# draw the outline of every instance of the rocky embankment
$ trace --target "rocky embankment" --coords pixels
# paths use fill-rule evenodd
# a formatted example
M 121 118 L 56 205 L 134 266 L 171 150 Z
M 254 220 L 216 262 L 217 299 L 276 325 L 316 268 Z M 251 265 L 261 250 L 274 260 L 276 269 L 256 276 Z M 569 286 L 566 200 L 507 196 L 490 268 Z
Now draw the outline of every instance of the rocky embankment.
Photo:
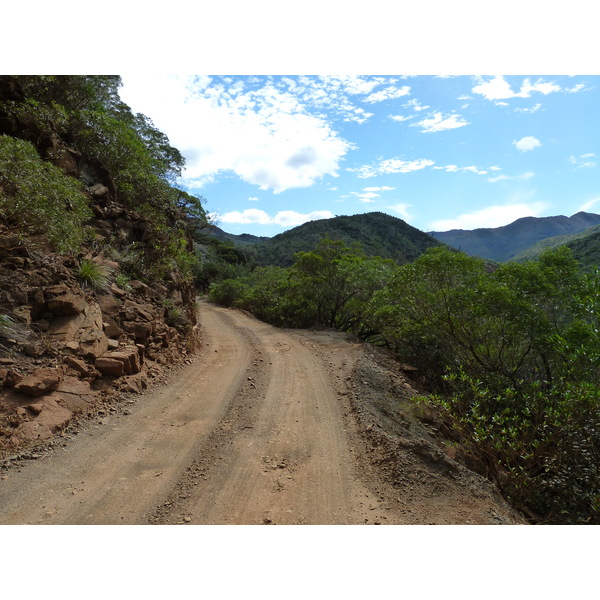
M 0 329 L 0 456 L 14 455 L 60 432 L 74 419 L 93 415 L 122 392 L 142 392 L 166 366 L 182 359 L 195 348 L 197 338 L 193 287 L 178 279 L 176 273 L 162 283 L 147 284 L 136 280 L 127 281 L 126 289 L 119 288 L 114 281 L 119 264 L 91 251 L 76 257 L 64 257 L 51 252 L 40 240 L 11 244 L 5 235 L 0 248 L 0 314 L 10 318 Z M 142 240 L 144 221 L 134 213 L 112 203 L 108 195 L 105 207 L 100 201 L 94 207 L 96 214 L 104 216 L 93 221 L 96 242 L 111 239 Z M 83 258 L 97 262 L 112 276 L 104 291 L 87 289 L 77 276 L 77 268 Z

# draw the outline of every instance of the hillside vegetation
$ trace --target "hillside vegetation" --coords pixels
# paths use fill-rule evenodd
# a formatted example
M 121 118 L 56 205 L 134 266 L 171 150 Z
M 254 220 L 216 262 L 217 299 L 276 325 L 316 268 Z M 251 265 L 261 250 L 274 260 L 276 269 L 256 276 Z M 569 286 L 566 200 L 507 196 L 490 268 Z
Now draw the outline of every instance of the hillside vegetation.
M 552 237 L 579 233 L 590 227 L 600 224 L 600 215 L 590 213 L 580 212 L 570 217 L 563 216 L 543 217 L 527 217 L 519 219 L 508 225 L 496 228 L 483 228 L 472 230 L 454 230 L 443 232 L 430 232 L 433 237 L 472 256 L 477 256 L 499 262 L 503 262 L 509 260 L 541 240 Z
M 391 259 L 399 263 L 412 261 L 429 248 L 442 245 L 427 234 L 409 225 L 400 219 L 378 212 L 364 214 L 349 216 L 341 216 L 306 223 L 249 247 L 249 251 L 254 254 L 257 263 L 262 266 L 272 265 L 286 267 L 291 265 L 297 252 L 307 252 L 313 249 L 324 236 L 343 242 L 347 245 L 358 244 L 366 254 Z

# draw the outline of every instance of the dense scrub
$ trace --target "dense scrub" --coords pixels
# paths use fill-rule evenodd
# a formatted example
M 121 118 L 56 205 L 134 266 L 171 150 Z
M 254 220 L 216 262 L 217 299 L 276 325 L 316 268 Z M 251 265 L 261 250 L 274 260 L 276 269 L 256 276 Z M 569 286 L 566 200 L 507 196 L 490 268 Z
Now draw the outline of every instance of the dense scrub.
M 146 116 L 133 113 L 119 98 L 120 77 L 116 76 L 1 76 L 0 81 L 0 224 L 10 231 L 45 234 L 56 251 L 63 253 L 77 252 L 84 238 L 85 224 L 92 215 L 89 197 L 84 196 L 84 187 L 101 179 L 109 191 L 112 201 L 125 205 L 146 220 L 148 227 L 142 260 L 146 278 L 160 278 L 172 270 L 178 270 L 185 277 L 192 277 L 194 254 L 189 239 L 189 221 L 206 222 L 202 201 L 175 187 L 174 182 L 184 165 L 184 158 Z
M 392 348 L 402 360 L 417 366 L 434 393 L 425 400 L 438 406 L 454 424 L 464 444 L 483 458 L 504 495 L 539 523 L 600 523 L 600 275 L 583 273 L 566 247 L 544 253 L 538 260 L 521 264 L 507 263 L 492 269 L 483 260 L 441 248 L 432 248 L 412 263 L 399 266 L 393 261 L 367 255 L 338 241 L 324 240 L 311 252 L 299 252 L 291 268 L 265 267 L 241 278 L 226 280 L 211 287 L 212 301 L 249 310 L 260 318 L 280 326 L 307 327 L 318 323 L 355 333 L 366 340 Z

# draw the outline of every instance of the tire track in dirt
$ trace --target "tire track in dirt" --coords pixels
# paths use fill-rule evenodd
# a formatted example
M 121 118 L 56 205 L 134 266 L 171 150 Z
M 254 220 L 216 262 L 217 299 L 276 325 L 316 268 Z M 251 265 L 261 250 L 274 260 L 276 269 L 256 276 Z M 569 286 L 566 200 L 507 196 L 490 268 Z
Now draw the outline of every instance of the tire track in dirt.
M 151 522 L 222 524 L 314 524 L 363 523 L 365 519 L 360 503 L 353 504 L 352 499 L 365 491 L 353 474 L 338 395 L 333 388 L 323 362 L 312 352 L 287 333 L 264 324 L 239 312 L 231 312 L 231 322 L 248 336 L 251 329 L 255 342 L 255 370 L 249 369 L 250 386 L 242 386 L 226 417 L 213 432 L 212 438 L 164 506 L 151 518 Z

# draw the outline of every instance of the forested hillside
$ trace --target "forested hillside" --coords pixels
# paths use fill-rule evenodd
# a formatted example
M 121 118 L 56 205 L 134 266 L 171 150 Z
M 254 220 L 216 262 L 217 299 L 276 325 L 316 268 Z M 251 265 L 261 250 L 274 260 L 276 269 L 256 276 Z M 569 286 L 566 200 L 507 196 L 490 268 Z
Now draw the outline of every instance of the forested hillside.
M 249 251 L 254 253 L 257 263 L 262 266 L 272 265 L 281 266 L 289 266 L 293 263 L 295 254 L 301 251 L 306 252 L 312 250 L 324 236 L 341 241 L 348 245 L 357 244 L 369 255 L 388 258 L 401 263 L 413 260 L 430 247 L 442 245 L 427 234 L 418 230 L 401 220 L 383 213 L 374 212 L 358 215 L 337 217 L 309 222 L 261 242 L 251 247 Z
M 496 228 L 483 228 L 472 230 L 454 230 L 442 232 L 431 232 L 432 236 L 439 240 L 472 256 L 477 256 L 499 262 L 507 261 L 543 239 L 557 236 L 575 234 L 581 232 L 590 227 L 600 224 L 600 215 L 590 213 L 580 212 L 570 217 L 563 216 L 543 217 L 527 217 L 519 219 L 508 225 Z
M 544 239 L 511 258 L 511 261 L 520 262 L 537 259 L 544 251 L 562 246 L 566 246 L 571 249 L 574 257 L 585 271 L 593 271 L 600 268 L 600 224 L 589 228 L 580 233 L 553 237 Z
M 191 235 L 206 219 L 201 201 L 173 185 L 185 162 L 181 154 L 145 115 L 135 114 L 119 98 L 119 76 L 1 76 L 0 85 L 0 383 L 0 453 L 13 452 L 61 431 L 76 415 L 93 415 L 115 389 L 139 391 L 167 364 L 182 358 L 197 343 L 194 277 L 197 262 Z

